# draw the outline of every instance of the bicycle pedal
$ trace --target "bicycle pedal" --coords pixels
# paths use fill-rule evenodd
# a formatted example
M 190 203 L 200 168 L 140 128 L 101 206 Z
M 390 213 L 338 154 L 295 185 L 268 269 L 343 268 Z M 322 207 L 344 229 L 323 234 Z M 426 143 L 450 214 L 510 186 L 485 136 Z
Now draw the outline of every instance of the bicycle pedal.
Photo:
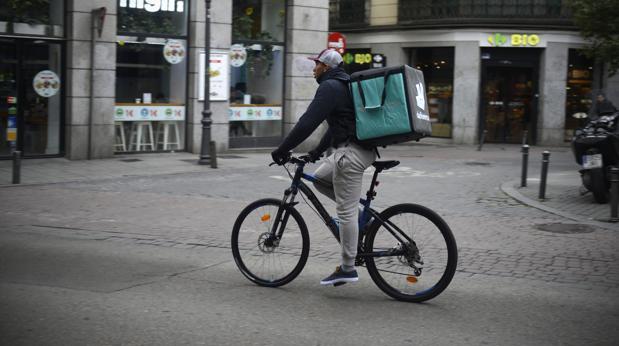
M 336 287 L 346 284 L 346 282 L 337 282 L 332 285 L 335 287 Z

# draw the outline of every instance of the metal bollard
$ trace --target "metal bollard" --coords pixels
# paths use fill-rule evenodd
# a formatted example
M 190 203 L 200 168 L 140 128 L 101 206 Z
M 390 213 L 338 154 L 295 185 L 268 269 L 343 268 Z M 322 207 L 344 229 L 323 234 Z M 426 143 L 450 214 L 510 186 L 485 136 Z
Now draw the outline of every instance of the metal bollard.
M 528 134 L 528 130 L 525 130 L 523 134 L 522 144 L 523 146 L 527 144 Z
M 542 161 L 542 167 L 540 183 L 539 194 L 538 198 L 541 199 L 545 199 L 546 186 L 548 170 L 550 153 L 549 151 L 544 151 L 542 155 L 543 156 Z
M 486 133 L 487 135 L 487 130 L 484 130 L 482 133 L 479 144 L 477 151 L 481 151 L 485 141 Z
M 618 212 L 619 200 L 619 168 L 615 167 L 611 167 L 610 170 L 611 192 L 611 213 L 610 222 L 619 222 Z
M 522 146 L 522 162 L 521 183 L 521 187 L 526 187 L 527 185 L 527 180 L 528 162 L 529 150 L 529 146 L 525 144 L 525 145 Z
M 217 168 L 217 160 L 216 147 L 216 143 L 215 141 L 211 141 L 209 142 L 209 146 L 210 164 L 211 168 Z
M 13 163 L 13 170 L 12 183 L 15 184 L 20 184 L 21 168 L 21 151 L 15 151 L 12 153 Z

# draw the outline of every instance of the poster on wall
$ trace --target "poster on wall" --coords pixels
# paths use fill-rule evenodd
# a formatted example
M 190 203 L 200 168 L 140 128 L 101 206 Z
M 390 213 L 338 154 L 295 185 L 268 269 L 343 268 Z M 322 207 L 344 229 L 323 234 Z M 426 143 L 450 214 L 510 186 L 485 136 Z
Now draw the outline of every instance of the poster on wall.
M 168 40 L 163 48 L 163 55 L 166 61 L 167 61 L 171 64 L 177 64 L 183 61 L 185 57 L 186 53 L 184 45 L 181 41 L 173 40 Z
M 51 97 L 55 95 L 60 89 L 60 80 L 58 76 L 52 71 L 48 70 L 43 70 L 36 74 L 33 80 L 33 88 L 37 94 L 43 97 Z
M 212 51 L 210 55 L 210 75 L 209 77 L 210 81 L 209 85 L 210 101 L 228 101 L 230 88 L 229 81 L 229 53 L 225 51 Z M 205 64 L 205 53 L 201 53 L 200 56 L 199 83 L 199 91 L 198 99 L 202 101 L 204 100 Z

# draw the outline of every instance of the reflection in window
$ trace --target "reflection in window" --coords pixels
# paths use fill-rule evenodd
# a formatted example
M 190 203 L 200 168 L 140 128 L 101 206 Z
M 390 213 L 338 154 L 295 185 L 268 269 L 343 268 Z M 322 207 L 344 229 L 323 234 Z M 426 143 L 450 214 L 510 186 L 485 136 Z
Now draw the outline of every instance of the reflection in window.
M 32 35 L 63 37 L 64 0 L 2 0 L 0 3 L 0 33 Z
M 284 64 L 285 51 L 284 45 L 285 0 L 236 0 L 233 4 L 233 43 L 231 47 L 230 65 L 231 65 L 229 118 L 230 124 L 230 137 L 233 142 L 235 138 L 265 138 L 270 137 L 279 138 L 282 132 Z
M 116 151 L 157 151 L 182 150 L 184 146 L 186 83 L 187 68 L 186 61 L 186 41 L 158 38 L 137 39 L 133 37 L 119 37 L 117 49 L 116 86 L 116 108 L 115 112 L 116 126 Z
M 452 115 L 453 82 L 454 70 L 453 66 L 454 50 L 451 46 L 444 48 L 416 48 L 411 50 L 410 62 L 410 66 L 417 68 L 423 72 L 427 91 L 430 115 L 432 123 L 432 136 L 437 137 L 451 137 Z
M 592 104 L 593 67 L 594 63 L 592 59 L 588 58 L 576 49 L 569 49 L 568 68 L 567 75 L 566 96 L 565 131 L 564 140 L 570 142 L 576 129 L 583 126 L 586 119 L 577 119 L 573 117 L 573 114 L 581 112 L 587 114 Z

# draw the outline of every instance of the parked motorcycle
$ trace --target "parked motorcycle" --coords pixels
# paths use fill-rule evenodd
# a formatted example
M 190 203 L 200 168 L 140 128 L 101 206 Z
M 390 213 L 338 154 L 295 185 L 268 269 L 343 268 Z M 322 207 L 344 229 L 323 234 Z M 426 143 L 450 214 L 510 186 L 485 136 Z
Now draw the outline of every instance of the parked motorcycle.
M 618 130 L 619 112 L 602 114 L 598 119 L 592 120 L 586 124 L 583 128 L 576 130 L 572 143 L 572 150 L 575 156 L 576 162 L 583 167 L 580 171 L 581 177 L 584 187 L 592 193 L 596 202 L 601 203 L 606 203 L 609 198 L 610 180 L 609 167 L 619 164 L 619 135 Z

